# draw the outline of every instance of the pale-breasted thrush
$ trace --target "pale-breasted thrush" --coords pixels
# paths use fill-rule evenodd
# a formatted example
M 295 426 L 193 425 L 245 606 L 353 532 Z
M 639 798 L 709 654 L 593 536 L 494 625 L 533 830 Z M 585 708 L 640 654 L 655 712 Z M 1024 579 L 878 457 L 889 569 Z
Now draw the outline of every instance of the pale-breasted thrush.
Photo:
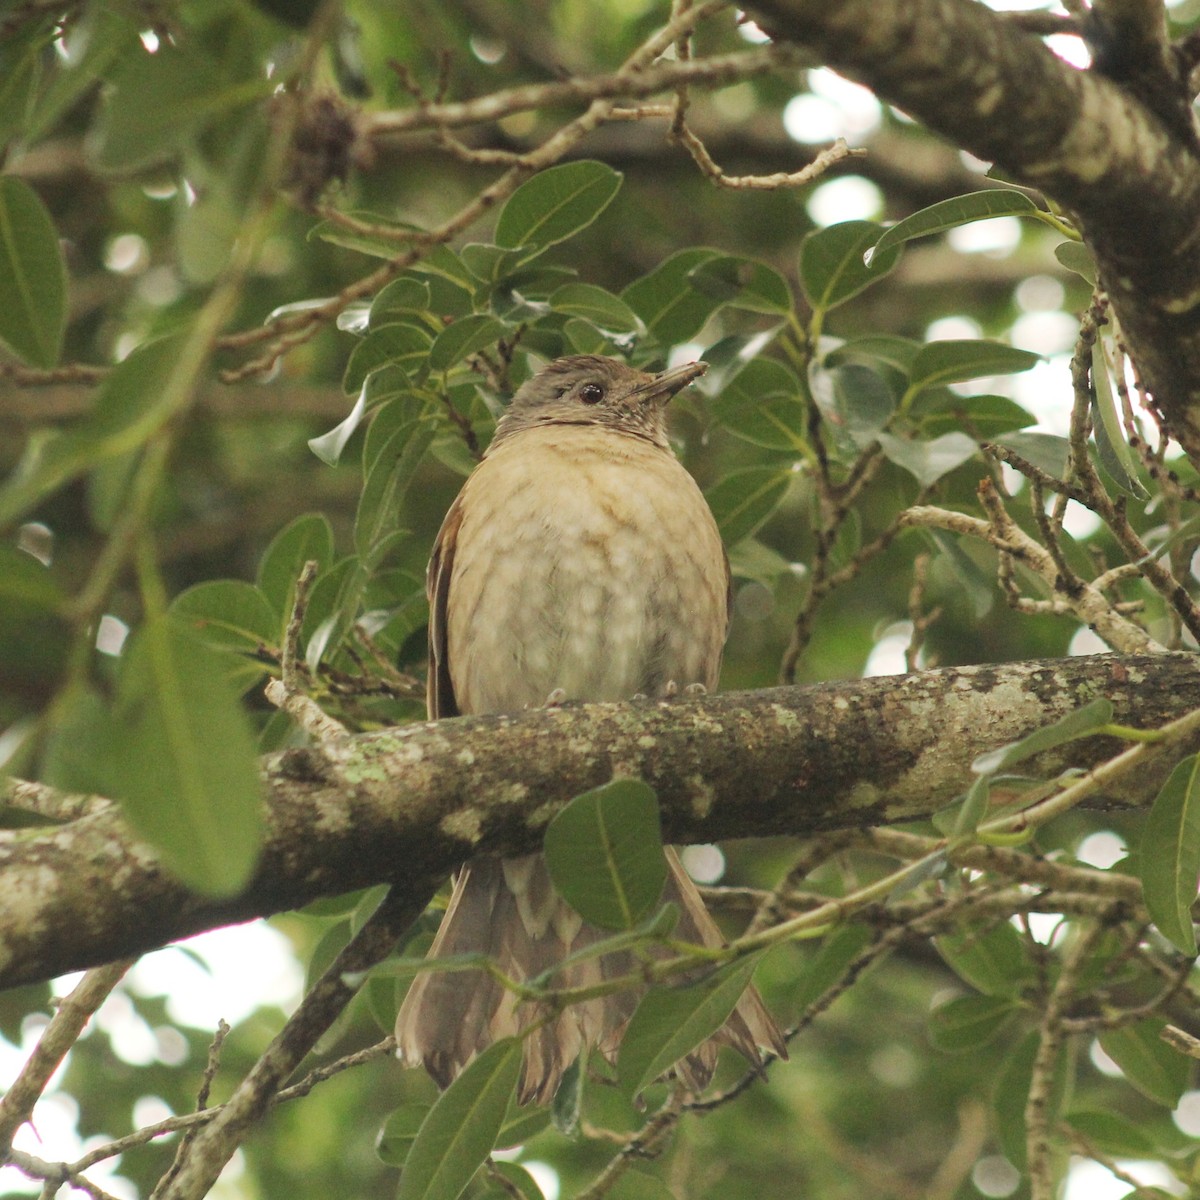
M 498 425 L 494 439 L 448 512 L 435 544 L 426 582 L 430 602 L 428 711 L 431 718 L 515 710 L 550 699 L 601 701 L 654 697 L 694 684 L 715 689 L 729 620 L 731 575 L 718 529 L 702 493 L 672 451 L 666 435 L 665 404 L 707 368 L 698 362 L 653 376 L 606 357 L 576 356 L 555 360 L 520 388 Z M 479 858 L 461 867 L 430 956 L 489 953 L 508 977 L 527 980 L 606 934 L 588 925 L 556 894 L 540 853 L 513 859 Z M 548 1016 L 537 1003 L 521 1003 L 488 973 L 425 971 L 415 979 L 396 1021 L 398 1052 L 407 1065 L 423 1064 L 442 1087 L 492 1041 L 523 1031 Z M 640 994 L 624 991 L 571 1006 L 526 1037 L 519 1098 L 548 1102 L 569 1065 L 585 1047 L 595 1046 L 611 1060 Z M 718 1034 L 675 1067 L 689 1087 L 703 1087 L 711 1076 L 719 1042 L 731 1045 L 757 1065 L 761 1046 L 785 1055 L 783 1039 L 754 988 L 749 989 Z M 676 937 L 713 946 L 721 936 L 674 851 L 669 850 L 665 896 L 682 910 Z M 583 987 L 637 970 L 629 952 L 581 961 L 555 976 L 556 987 Z

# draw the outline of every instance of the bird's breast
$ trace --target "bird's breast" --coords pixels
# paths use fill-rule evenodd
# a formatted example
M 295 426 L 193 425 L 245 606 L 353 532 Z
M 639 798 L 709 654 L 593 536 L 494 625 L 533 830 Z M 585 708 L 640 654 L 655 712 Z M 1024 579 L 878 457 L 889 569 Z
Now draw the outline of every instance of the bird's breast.
M 727 578 L 724 553 L 712 515 L 695 483 L 671 453 L 635 438 L 587 426 L 526 430 L 496 447 L 465 485 L 447 603 L 447 651 L 455 694 L 462 712 L 504 711 L 544 702 L 558 688 L 570 699 L 615 700 L 660 692 L 667 682 L 715 687 L 727 620 Z

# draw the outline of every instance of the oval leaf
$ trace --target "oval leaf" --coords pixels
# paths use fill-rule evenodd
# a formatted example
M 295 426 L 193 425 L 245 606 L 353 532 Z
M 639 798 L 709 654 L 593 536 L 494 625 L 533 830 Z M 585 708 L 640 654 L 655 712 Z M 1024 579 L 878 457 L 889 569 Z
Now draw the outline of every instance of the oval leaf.
M 736 436 L 751 443 L 771 449 L 796 452 L 804 449 L 805 410 L 798 378 L 789 368 L 773 360 L 759 358 L 751 361 L 724 385 L 709 407 L 714 419 Z
M 1191 910 L 1197 896 L 1197 882 L 1200 877 L 1200 756 L 1191 755 L 1177 765 L 1155 799 L 1144 828 L 1138 858 L 1145 902 L 1151 917 L 1161 933 L 1186 955 L 1193 956 L 1198 952 Z
M 705 495 L 716 519 L 723 539 L 730 546 L 751 535 L 770 517 L 787 492 L 792 476 L 790 468 L 754 467 L 732 472 L 715 484 Z
M 589 284 L 576 282 L 563 285 L 554 291 L 548 299 L 552 310 L 585 319 L 602 330 L 616 334 L 637 332 L 641 324 L 637 315 L 625 301 L 602 288 Z
M 33 366 L 48 369 L 58 364 L 66 323 L 67 272 L 58 237 L 49 212 L 33 189 L 22 180 L 12 176 L 0 176 L 0 340 L 19 358 Z
M 1188 1059 L 1167 1045 L 1160 1036 L 1165 1023 L 1162 1019 L 1149 1018 L 1130 1025 L 1102 1032 L 1098 1039 L 1102 1048 L 1119 1067 L 1129 1083 L 1149 1099 L 1171 1109 L 1176 1107 L 1187 1087 L 1190 1072 Z
M 930 1041 L 940 1050 L 958 1052 L 975 1049 L 993 1040 L 1010 1020 L 1017 1007 L 1012 999 L 1000 996 L 965 996 L 951 1000 L 934 1011 L 930 1019 Z
M 1062 266 L 1078 275 L 1094 287 L 1097 281 L 1097 274 L 1095 261 L 1088 247 L 1081 242 L 1067 241 L 1056 246 L 1054 250 L 1055 257 Z
M 434 1104 L 411 1144 L 400 1179 L 396 1200 L 457 1200 L 496 1145 L 517 1082 L 523 1057 L 520 1039 L 506 1038 L 496 1042 L 470 1063 Z
M 589 922 L 605 929 L 628 930 L 652 911 L 661 896 L 667 870 L 662 847 L 658 807 L 654 791 L 641 780 L 623 778 L 577 796 L 552 821 L 546 831 L 544 850 L 551 878 L 564 899 Z
M 922 389 L 989 376 L 1018 373 L 1029 369 L 1042 359 L 1040 355 L 994 341 L 971 339 L 928 342 L 918 353 L 912 364 L 908 396 L 913 396 Z
M 295 594 L 296 582 L 306 562 L 316 561 L 319 573 L 333 564 L 334 536 L 329 520 L 322 514 L 312 513 L 297 517 L 275 536 L 260 561 L 257 576 L 258 587 L 278 617 L 285 620 L 290 614 Z
M 957 432 L 948 433 L 929 441 L 907 440 L 880 432 L 875 437 L 887 458 L 914 476 L 924 489 L 930 487 L 939 479 L 971 458 L 977 451 L 976 443 L 965 434 Z
M 406 274 L 393 281 L 381 290 L 370 303 L 368 327 L 377 328 L 395 321 L 398 316 L 429 311 L 431 301 L 431 289 L 427 282 Z
M 433 339 L 427 331 L 409 322 L 396 322 L 373 329 L 352 351 L 343 378 L 343 389 L 348 395 L 358 392 L 372 371 L 385 366 L 398 367 L 415 376 L 420 374 L 425 366 Z
M 677 251 L 649 273 L 626 287 L 620 296 L 644 322 L 649 333 L 664 345 L 673 345 L 687 340 L 697 334 L 708 319 L 721 305 L 721 301 L 697 291 L 688 285 L 688 274 L 702 263 L 718 256 L 717 251 L 701 247 Z
M 851 924 L 834 930 L 823 940 L 820 947 L 804 967 L 799 976 L 793 1002 L 801 1012 L 821 997 L 842 978 L 853 962 L 872 940 L 874 935 L 867 926 Z
M 122 656 L 112 758 L 112 789 L 136 833 L 158 850 L 168 868 L 194 890 L 213 896 L 233 895 L 247 883 L 257 858 L 263 830 L 258 764 L 252 731 L 225 676 L 225 660 L 179 620 L 169 616 L 152 620 L 134 635 L 130 649 Z
M 973 930 L 945 935 L 935 940 L 936 948 L 946 962 L 964 981 L 986 995 L 1008 998 L 1014 995 L 1032 972 L 1018 933 L 1010 925 L 1000 924 L 983 933 Z
M 1027 758 L 1080 737 L 1088 736 L 1112 720 L 1113 704 L 1105 698 L 1097 698 L 1050 725 L 1037 730 L 1017 741 L 977 757 L 972 764 L 972 770 L 978 774 L 992 774 L 1006 769 Z
M 393 1166 L 403 1166 L 413 1144 L 431 1109 L 430 1105 L 413 1103 L 402 1105 L 390 1114 L 379 1132 L 376 1143 L 376 1150 L 381 1160 Z
M 231 579 L 207 581 L 193 586 L 178 595 L 171 604 L 171 614 L 187 625 L 209 645 L 245 652 L 253 652 L 262 644 L 273 645 L 278 641 L 281 629 L 280 621 L 263 592 L 257 587 L 244 581 Z
M 688 281 L 695 290 L 732 307 L 772 315 L 785 315 L 792 309 L 792 296 L 786 281 L 776 270 L 754 259 L 726 255 L 709 259 L 689 272 Z
M 540 172 L 520 186 L 504 205 L 496 226 L 495 239 L 499 246 L 509 248 L 528 247 L 536 252 L 568 238 L 592 223 L 613 199 L 622 181 L 621 174 L 602 162 L 587 160 L 555 166 Z
M 481 313 L 459 318 L 438 334 L 429 352 L 429 364 L 435 370 L 445 370 L 473 354 L 494 343 L 508 332 L 508 326 L 495 318 Z
M 1137 468 L 1118 415 L 1107 363 L 1101 342 L 1097 338 L 1092 347 L 1091 378 L 1092 382 L 1091 405 L 1094 420 L 1093 425 L 1099 459 L 1106 472 L 1118 488 L 1137 499 L 1144 500 L 1149 498 L 1149 494 L 1137 478 Z
M 1002 216 L 1023 215 L 1039 211 L 1033 201 L 1023 193 L 1009 189 L 988 189 L 944 200 L 919 211 L 890 227 L 877 242 L 873 252 L 877 254 L 915 238 L 939 233 L 958 226 Z
M 799 270 L 802 289 L 815 310 L 825 311 L 845 302 L 891 271 L 899 260 L 900 248 L 894 247 L 874 255 L 869 267 L 863 258 L 885 232 L 879 224 L 866 221 L 848 221 L 809 233 L 800 245 Z
M 1065 471 L 1069 450 L 1069 442 L 1065 437 L 1037 432 L 1026 432 L 1018 431 L 996 439 L 997 443 L 1013 451 L 1053 477 L 1061 479 Z
M 378 553 L 384 542 L 397 533 L 396 521 L 402 499 L 437 432 L 437 426 L 434 420 L 419 418 L 405 423 L 388 440 L 377 456 L 365 479 L 355 519 L 355 547 L 359 554 L 374 565 L 379 561 Z
M 755 968 L 762 955 L 759 953 L 726 965 L 698 983 L 683 987 L 659 987 L 651 989 L 642 1000 L 630 1021 L 622 1040 L 618 1055 L 617 1073 L 623 1092 L 633 1097 L 720 1029 L 749 985 Z

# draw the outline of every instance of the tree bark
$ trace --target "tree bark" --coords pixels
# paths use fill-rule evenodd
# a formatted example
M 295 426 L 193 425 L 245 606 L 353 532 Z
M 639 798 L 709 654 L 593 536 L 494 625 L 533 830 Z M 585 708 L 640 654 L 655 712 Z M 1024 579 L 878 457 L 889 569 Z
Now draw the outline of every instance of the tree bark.
M 776 38 L 796 43 L 976 156 L 995 163 L 1018 182 L 1037 189 L 1072 212 L 1094 257 L 1133 358 L 1171 430 L 1195 464 L 1200 465 L 1200 160 L 1184 80 L 1178 80 L 1163 35 L 1161 6 L 1129 15 L 1126 5 L 1097 4 L 1091 24 L 1094 69 L 1078 71 L 1056 56 L 1039 38 L 973 0 L 754 0 L 745 6 Z M 1132 39 L 1126 26 L 1136 15 L 1141 36 Z
M 1102 656 L 942 670 L 805 687 L 722 694 L 678 701 L 580 705 L 426 723 L 353 737 L 328 752 L 292 751 L 263 760 L 268 835 L 254 879 L 241 895 L 220 901 L 192 894 L 163 870 L 152 851 L 135 841 L 115 806 L 107 805 L 59 825 L 0 834 L 0 988 L 28 982 L 142 952 L 199 931 L 300 906 L 315 898 L 388 881 L 413 900 L 424 899 L 459 861 L 483 852 L 526 852 L 538 846 L 547 823 L 568 798 L 620 775 L 642 777 L 658 791 L 666 836 L 680 842 L 769 835 L 797 835 L 921 818 L 945 805 L 969 785 L 974 756 L 1012 741 L 1101 695 L 1113 701 L 1116 721 L 1151 728 L 1200 705 L 1200 669 L 1191 653 L 1141 657 Z M 1049 774 L 1102 761 L 1121 748 L 1113 739 L 1091 737 L 1043 755 L 1029 769 Z M 1183 751 L 1177 748 L 1137 775 L 1113 802 L 1136 805 L 1150 797 Z M 29 788 L 9 781 L 7 801 L 19 805 Z

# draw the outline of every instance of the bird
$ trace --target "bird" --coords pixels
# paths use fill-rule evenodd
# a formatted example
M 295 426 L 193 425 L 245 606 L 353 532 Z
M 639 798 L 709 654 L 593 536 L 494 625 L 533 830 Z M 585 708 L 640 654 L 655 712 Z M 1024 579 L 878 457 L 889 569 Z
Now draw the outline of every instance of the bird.
M 674 454 L 667 436 L 666 407 L 671 398 L 707 370 L 701 361 L 652 374 L 605 355 L 574 355 L 553 360 L 522 385 L 499 420 L 492 442 L 449 509 L 434 544 L 426 584 L 429 601 L 427 706 L 429 718 L 499 712 L 568 701 L 614 701 L 715 689 L 729 622 L 731 595 L 729 563 L 715 520 L 696 482 Z M 488 971 L 418 973 L 396 1017 L 397 1054 L 407 1066 L 422 1065 L 443 1089 L 478 1054 L 502 1037 L 525 1033 L 518 1100 L 546 1104 L 579 1054 L 595 1046 L 611 1063 L 641 993 L 628 990 L 588 1000 L 555 1013 L 536 1001 L 520 1002 Z M 478 857 L 459 868 L 429 958 L 487 953 L 509 978 L 527 980 L 608 934 L 584 922 L 556 893 L 541 853 L 512 858 Z M 754 987 L 749 988 L 719 1033 L 674 1067 L 686 1086 L 699 1091 L 710 1081 L 720 1042 L 730 1045 L 759 1067 L 762 1048 L 786 1058 L 785 1040 Z M 722 937 L 674 849 L 667 847 L 668 873 L 663 895 L 682 911 L 675 936 L 712 947 L 722 944 Z M 583 987 L 638 970 L 638 960 L 628 951 L 573 963 L 555 976 L 555 987 Z

